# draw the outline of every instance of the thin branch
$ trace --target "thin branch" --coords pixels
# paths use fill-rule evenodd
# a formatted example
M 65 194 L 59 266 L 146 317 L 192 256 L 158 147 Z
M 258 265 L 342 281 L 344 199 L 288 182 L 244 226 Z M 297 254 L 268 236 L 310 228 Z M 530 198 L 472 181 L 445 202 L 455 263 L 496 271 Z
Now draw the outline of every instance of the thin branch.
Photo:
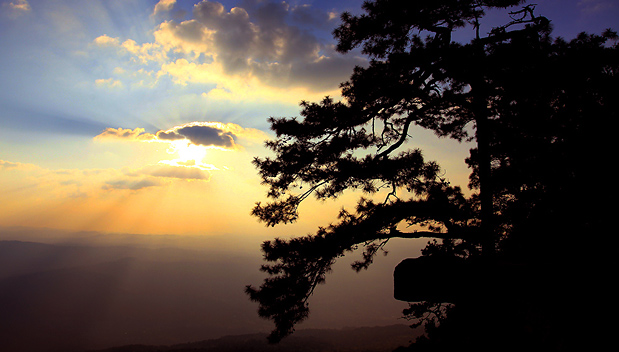
M 398 141 L 392 145 L 386 150 L 377 155 L 376 154 L 376 159 L 381 159 L 385 157 L 398 148 L 404 143 L 408 136 L 408 130 L 413 120 L 412 116 L 409 114 L 404 125 L 403 130 Z

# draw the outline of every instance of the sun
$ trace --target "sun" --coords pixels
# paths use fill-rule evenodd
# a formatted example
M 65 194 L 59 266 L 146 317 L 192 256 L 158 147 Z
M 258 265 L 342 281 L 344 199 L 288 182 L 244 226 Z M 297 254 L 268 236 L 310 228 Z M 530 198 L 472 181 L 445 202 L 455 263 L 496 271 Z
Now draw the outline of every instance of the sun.
M 221 170 L 214 165 L 205 162 L 209 150 L 217 150 L 222 148 L 214 148 L 210 146 L 197 145 L 192 143 L 187 140 L 177 140 L 173 141 L 169 141 L 170 145 L 166 153 L 178 156 L 174 159 L 160 160 L 159 163 L 177 167 L 187 167 L 210 171 L 215 170 Z
M 182 163 L 187 163 L 193 161 L 199 165 L 205 158 L 207 154 L 207 149 L 205 146 L 201 146 L 193 144 L 185 140 L 180 140 L 172 142 L 172 146 L 173 152 L 177 154 L 179 158 L 177 159 Z

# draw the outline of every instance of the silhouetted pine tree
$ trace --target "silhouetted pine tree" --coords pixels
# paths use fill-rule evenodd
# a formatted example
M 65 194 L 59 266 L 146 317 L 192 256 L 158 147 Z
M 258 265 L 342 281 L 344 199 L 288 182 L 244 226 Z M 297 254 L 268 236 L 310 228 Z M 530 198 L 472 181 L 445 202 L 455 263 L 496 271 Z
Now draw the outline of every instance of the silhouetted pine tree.
M 569 306 L 592 296 L 573 295 L 583 285 L 595 286 L 590 272 L 608 267 L 615 260 L 598 249 L 610 237 L 602 230 L 609 217 L 609 207 L 604 200 L 612 192 L 600 169 L 608 163 L 612 126 L 617 117 L 619 91 L 616 34 L 609 30 L 601 35 L 582 34 L 572 41 L 551 38 L 550 21 L 534 12 L 534 5 L 524 5 L 522 0 L 414 1 L 376 0 L 363 3 L 364 15 L 342 14 L 342 25 L 334 31 L 341 53 L 360 47 L 371 60 L 367 67 L 356 67 L 349 81 L 342 84 L 343 101 L 337 102 L 328 97 L 318 103 L 302 102 L 301 118 L 270 118 L 270 124 L 278 139 L 266 143 L 276 157 L 253 160 L 273 200 L 266 204 L 258 203 L 252 213 L 270 226 L 296 221 L 299 202 L 312 195 L 319 199 L 336 198 L 346 190 L 355 189 L 365 192 L 354 211 L 341 211 L 338 222 L 320 229 L 313 235 L 265 242 L 262 247 L 266 263 L 261 269 L 270 275 L 259 288 L 246 287 L 251 299 L 260 303 L 259 314 L 276 324 L 269 340 L 276 342 L 294 331 L 295 324 L 308 317 L 310 296 L 339 256 L 363 246 L 363 259 L 353 264 L 356 271 L 366 268 L 391 237 L 434 237 L 422 254 L 438 267 L 456 257 L 467 268 L 458 285 L 475 284 L 451 294 L 430 294 L 424 301 L 411 304 L 404 316 L 426 325 L 428 336 L 415 344 L 417 349 L 480 348 L 519 349 L 533 344 L 559 350 L 569 344 L 570 332 L 583 316 Z M 469 197 L 443 179 L 438 164 L 424 160 L 420 150 L 412 148 L 409 132 L 413 124 L 432 130 L 441 137 L 473 141 L 477 144 L 467 161 L 472 169 L 470 187 L 478 192 Z M 482 35 L 484 15 L 489 9 L 509 9 L 507 23 Z M 451 38 L 456 31 L 471 33 L 469 42 L 456 42 Z M 401 232 L 402 224 L 423 227 L 425 231 Z M 385 189 L 386 196 L 378 202 L 370 198 Z M 419 264 L 418 269 L 432 270 L 432 264 Z

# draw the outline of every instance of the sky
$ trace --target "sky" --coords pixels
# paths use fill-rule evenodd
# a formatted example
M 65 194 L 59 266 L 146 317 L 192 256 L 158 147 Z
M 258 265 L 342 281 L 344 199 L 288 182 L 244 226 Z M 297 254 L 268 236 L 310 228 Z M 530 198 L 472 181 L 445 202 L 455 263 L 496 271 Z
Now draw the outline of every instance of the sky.
M 0 228 L 17 226 L 116 233 L 197 235 L 226 234 L 254 237 L 302 235 L 330 222 L 343 204 L 353 204 L 357 196 L 346 193 L 340 202 L 309 202 L 302 206 L 299 224 L 268 229 L 249 215 L 255 202 L 265 200 L 266 192 L 250 160 L 270 155 L 263 142 L 274 137 L 266 120 L 271 116 L 298 116 L 300 100 L 316 101 L 327 95 L 339 98 L 339 83 L 348 79 L 354 67 L 368 62 L 357 50 L 345 55 L 335 52 L 331 31 L 338 25 L 341 12 L 360 13 L 361 0 L 313 1 L 232 0 L 228 1 L 137 0 L 0 0 L 0 187 L 3 196 L 0 205 Z M 615 27 L 619 12 L 619 2 L 610 0 L 538 0 L 537 12 L 552 20 L 556 35 L 571 38 L 581 31 L 600 33 L 606 28 Z M 439 139 L 422 130 L 414 130 L 412 143 L 442 165 L 447 178 L 465 187 L 468 174 L 464 161 L 470 146 Z

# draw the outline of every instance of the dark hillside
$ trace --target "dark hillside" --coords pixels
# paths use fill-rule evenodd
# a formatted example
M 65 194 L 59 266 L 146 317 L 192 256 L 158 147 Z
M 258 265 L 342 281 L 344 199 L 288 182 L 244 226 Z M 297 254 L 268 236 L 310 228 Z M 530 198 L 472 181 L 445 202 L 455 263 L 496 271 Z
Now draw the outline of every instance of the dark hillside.
M 406 325 L 392 325 L 394 326 L 336 329 L 316 329 L 300 330 L 278 344 L 267 344 L 266 334 L 255 334 L 232 336 L 192 343 L 164 346 L 130 345 L 102 350 L 96 352 L 137 352 L 172 351 L 179 352 L 184 351 L 207 352 L 284 352 L 292 351 L 297 352 L 389 352 L 400 346 L 408 345 L 411 340 L 415 338 L 414 332 Z

